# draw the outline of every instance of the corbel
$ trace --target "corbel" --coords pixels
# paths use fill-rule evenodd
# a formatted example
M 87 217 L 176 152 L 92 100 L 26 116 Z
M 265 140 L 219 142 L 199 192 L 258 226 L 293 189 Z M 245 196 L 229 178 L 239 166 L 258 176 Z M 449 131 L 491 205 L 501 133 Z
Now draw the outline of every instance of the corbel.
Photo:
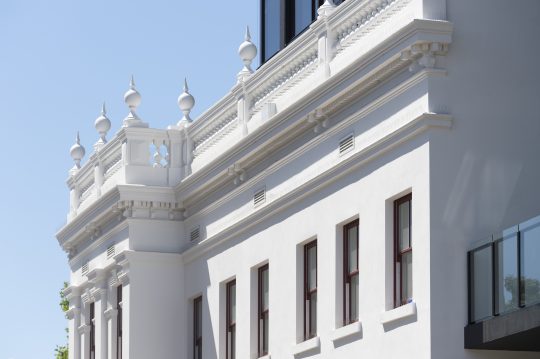
M 239 164 L 235 163 L 235 164 L 229 167 L 228 170 L 228 175 L 230 176 L 234 176 L 233 184 L 238 185 L 246 180 L 246 171 Z
M 411 64 L 409 66 L 409 71 L 414 72 L 420 69 L 425 68 L 434 68 L 436 64 L 436 55 L 445 55 L 448 50 L 448 44 L 437 42 L 425 42 L 423 43 L 418 43 L 411 46 L 410 49 L 403 50 L 400 57 L 402 61 L 411 61 Z
M 309 124 L 314 125 L 313 130 L 317 134 L 321 132 L 325 129 L 328 128 L 329 121 L 328 117 L 325 112 L 321 109 L 318 109 L 308 114 L 307 121 Z

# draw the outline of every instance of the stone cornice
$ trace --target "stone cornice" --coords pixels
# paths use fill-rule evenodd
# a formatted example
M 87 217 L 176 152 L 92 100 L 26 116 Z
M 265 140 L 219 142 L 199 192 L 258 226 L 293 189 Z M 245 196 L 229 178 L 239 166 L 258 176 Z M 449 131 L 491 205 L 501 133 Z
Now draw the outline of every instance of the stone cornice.
M 118 201 L 121 195 L 116 187 L 104 193 L 101 198 L 93 203 L 79 214 L 78 214 L 76 218 L 68 223 L 61 229 L 57 232 L 56 236 L 60 244 L 67 253 L 76 243 L 72 242 L 85 233 L 88 225 L 92 223 L 102 222 L 111 216 L 111 212 L 110 210 Z M 112 213 L 113 215 L 117 215 L 117 213 Z
M 332 183 L 363 166 L 405 142 L 430 129 L 451 129 L 452 116 L 443 114 L 423 113 L 364 149 L 349 156 L 314 178 L 295 188 L 291 191 L 258 208 L 248 215 L 218 233 L 195 245 L 187 246 L 183 252 L 184 263 L 189 263 L 217 245 L 232 238 L 235 238 L 241 234 L 277 212 L 285 209 L 300 200 Z
M 294 151 L 288 154 L 268 167 L 264 169 L 264 171 L 252 176 L 239 186 L 205 207 L 195 213 L 190 213 L 191 218 L 196 221 L 200 218 L 205 216 L 234 198 L 243 193 L 246 189 L 251 187 L 276 171 L 303 155 L 323 142 L 329 137 L 336 134 L 356 122 L 360 120 L 413 87 L 430 77 L 437 77 L 446 76 L 446 70 L 430 69 L 426 69 L 415 74 L 405 81 L 371 102 L 364 106 L 358 111 L 349 116 L 327 130 L 321 135 L 304 144 Z
M 179 193 L 179 198 L 183 198 L 186 205 L 207 194 L 227 180 L 227 168 L 236 163 L 251 162 L 250 157 L 255 157 L 272 150 L 273 143 L 276 137 L 285 136 L 290 133 L 293 126 L 298 126 L 306 119 L 299 112 L 312 112 L 329 104 L 351 91 L 355 87 L 364 87 L 366 93 L 383 82 L 394 74 L 418 60 L 420 54 L 403 58 L 403 52 L 411 53 L 414 46 L 435 41 L 440 44 L 443 52 L 447 44 L 451 42 L 452 24 L 444 21 L 414 20 L 406 26 L 398 30 L 383 41 L 376 47 L 325 81 L 321 83 L 290 107 L 285 109 L 274 116 L 271 121 L 265 123 L 193 174 L 181 182 L 176 188 Z
M 141 218 L 167 220 L 182 220 L 184 208 L 176 199 L 175 190 L 169 187 L 160 187 L 133 185 L 117 185 L 94 203 L 58 232 L 57 237 L 64 250 L 70 253 L 71 258 L 79 257 L 82 253 L 73 250 L 87 240 L 102 243 L 104 238 L 109 238 L 118 231 L 103 233 L 101 228 L 116 217 L 122 220 L 126 218 Z

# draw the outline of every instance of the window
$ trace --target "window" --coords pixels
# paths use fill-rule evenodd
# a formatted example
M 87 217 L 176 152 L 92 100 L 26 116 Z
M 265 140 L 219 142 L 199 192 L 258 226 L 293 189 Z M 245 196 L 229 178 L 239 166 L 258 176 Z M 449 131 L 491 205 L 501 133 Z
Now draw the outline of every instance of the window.
M 324 2 L 324 0 L 261 0 L 261 30 L 262 40 L 261 63 L 264 63 L 293 40 L 298 35 L 304 31 L 317 17 L 317 10 Z M 335 5 L 340 4 L 343 0 L 334 0 Z
M 235 359 L 236 343 L 236 333 L 235 329 L 236 319 L 236 281 L 232 280 L 226 284 L 226 359 Z
M 304 246 L 304 339 L 306 340 L 315 337 L 317 334 L 317 242 L 314 240 Z
M 394 306 L 397 307 L 412 301 L 412 246 L 411 225 L 412 211 L 411 213 L 412 193 L 394 201 L 394 293 Z
M 200 297 L 194 299 L 193 304 L 193 324 L 194 322 L 193 331 L 193 349 L 194 347 L 193 355 L 194 359 L 203 359 L 202 352 L 202 296 L 198 296 Z
M 117 347 L 117 359 L 122 359 L 122 333 L 123 329 L 122 325 L 123 319 L 122 320 L 123 315 L 122 306 L 122 292 L 123 288 L 121 284 L 117 288 L 117 299 L 116 303 L 117 313 L 117 331 L 116 335 Z
M 343 229 L 343 273 L 343 309 L 343 323 L 346 325 L 358 321 L 358 289 L 359 281 L 358 258 L 358 239 L 359 221 L 356 220 L 345 225 Z
M 89 349 L 90 353 L 89 357 L 90 359 L 94 359 L 95 357 L 95 304 L 93 301 L 90 305 L 90 316 L 89 320 L 90 324 L 90 342 Z
M 258 269 L 258 356 L 260 357 L 268 354 L 269 325 L 269 266 L 266 264 Z

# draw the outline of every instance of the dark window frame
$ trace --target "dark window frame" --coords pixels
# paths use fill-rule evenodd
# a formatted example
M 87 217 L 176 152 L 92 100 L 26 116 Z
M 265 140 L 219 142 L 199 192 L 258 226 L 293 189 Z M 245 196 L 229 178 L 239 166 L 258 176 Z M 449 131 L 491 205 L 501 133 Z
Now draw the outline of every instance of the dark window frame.
M 307 340 L 317 336 L 317 328 L 312 328 L 313 321 L 310 315 L 312 313 L 311 308 L 313 295 L 317 296 L 318 282 L 318 272 L 317 268 L 318 262 L 318 254 L 317 241 L 316 239 L 304 245 L 304 299 L 303 303 L 304 309 L 304 340 Z M 308 281 L 309 259 L 309 250 L 314 247 L 315 249 L 315 287 L 310 289 Z M 315 304 L 315 318 L 317 318 L 317 304 Z M 309 300 L 309 306 L 306 304 Z
M 92 302 L 89 307 L 89 320 L 90 328 L 89 349 L 89 357 L 90 359 L 94 359 L 95 357 L 95 304 L 96 303 Z
M 225 338 L 226 344 L 226 359 L 235 359 L 236 357 L 235 353 L 236 347 L 236 319 L 233 322 L 232 318 L 231 297 L 233 287 L 235 292 L 235 306 L 236 304 L 236 281 L 237 280 L 233 279 L 226 284 L 226 334 Z M 231 348 L 229 348 L 229 334 L 231 337 Z M 236 313 L 234 317 L 236 318 Z
M 269 265 L 268 263 L 258 268 L 258 309 L 257 326 L 258 330 L 257 343 L 257 347 L 258 357 L 264 356 L 268 354 L 268 347 L 269 333 L 265 332 L 266 325 L 266 321 L 269 321 L 269 304 L 267 309 L 263 308 L 264 282 L 263 284 L 265 270 L 268 274 L 268 281 L 269 279 Z M 268 287 L 269 289 L 269 282 Z
M 123 327 L 122 322 L 123 324 L 123 315 L 122 304 L 123 288 L 120 284 L 117 288 L 117 296 L 116 300 L 117 314 L 117 328 L 116 339 L 117 351 L 116 355 L 117 359 L 122 359 L 122 345 Z
M 412 255 L 412 192 L 399 198 L 394 201 L 394 278 L 394 308 L 407 304 L 408 298 L 404 299 L 403 286 L 403 263 L 402 259 L 403 255 L 409 253 Z M 400 249 L 399 224 L 399 206 L 409 201 L 409 247 L 402 250 Z M 399 278 L 397 278 L 398 267 L 399 269 Z M 397 286 L 399 280 L 399 294 Z M 398 298 L 398 293 L 399 295 L 399 301 Z
M 351 317 L 353 301 L 352 300 L 352 296 L 351 283 L 354 277 L 359 277 L 359 220 L 357 219 L 343 226 L 343 323 L 346 325 L 358 322 L 359 318 L 353 318 Z M 357 259 L 356 257 L 357 268 L 353 272 L 349 271 L 349 230 L 354 227 L 357 228 L 356 244 L 357 252 Z M 358 316 L 358 303 L 356 302 L 357 308 L 356 312 Z M 349 289 L 347 292 L 347 283 L 349 285 Z M 348 298 L 348 306 L 347 303 L 347 296 Z
M 202 359 L 202 295 L 193 299 L 193 359 Z M 201 328 L 200 333 L 201 331 L 201 336 L 198 336 L 199 328 Z M 200 311 L 201 322 L 199 322 L 199 309 Z
M 309 26 L 309 25 L 305 28 L 297 33 L 295 27 L 295 0 L 276 0 L 280 2 L 280 8 L 281 12 L 279 22 L 280 33 L 279 36 L 279 50 L 275 53 L 266 58 L 265 30 L 266 26 L 265 15 L 265 5 L 267 0 L 260 0 L 260 22 L 261 26 L 260 37 L 260 43 L 261 47 L 260 56 L 260 61 L 261 65 L 265 63 L 282 50 L 304 32 Z M 317 10 L 324 2 L 324 0 L 305 0 L 311 4 L 312 15 L 311 24 L 317 19 Z M 339 0 L 338 3 L 342 3 Z

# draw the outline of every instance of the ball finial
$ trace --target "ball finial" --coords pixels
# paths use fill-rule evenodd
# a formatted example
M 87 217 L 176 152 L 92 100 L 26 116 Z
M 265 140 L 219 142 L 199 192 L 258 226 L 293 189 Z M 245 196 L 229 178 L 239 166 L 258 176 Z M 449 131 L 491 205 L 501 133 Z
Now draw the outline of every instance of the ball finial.
M 81 168 L 81 164 L 80 166 L 81 161 L 85 154 L 85 149 L 80 143 L 80 139 L 79 132 L 77 132 L 75 144 L 71 147 L 70 152 L 70 154 L 75 163 L 75 167 L 73 168 L 79 169 Z
M 106 137 L 108 131 L 110 130 L 111 126 L 111 122 L 107 116 L 106 115 L 106 108 L 105 101 L 102 106 L 101 114 L 100 115 L 95 121 L 95 127 L 100 136 L 98 143 L 103 144 L 107 142 Z
M 136 111 L 141 102 L 141 96 L 135 87 L 135 83 L 133 74 L 130 81 L 130 87 L 128 91 L 124 95 L 124 100 L 130 110 L 128 116 L 124 119 L 123 123 L 123 127 L 148 127 L 148 124 L 145 123 L 137 116 Z
M 195 100 L 193 96 L 189 92 L 188 84 L 186 79 L 184 79 L 184 86 L 183 91 L 178 98 L 177 102 L 180 109 L 184 115 L 180 121 L 178 125 L 185 123 L 191 123 L 192 121 L 189 115 L 191 111 L 195 104 Z
M 251 68 L 251 64 L 253 60 L 257 54 L 257 48 L 251 40 L 251 37 L 248 25 L 246 28 L 245 39 L 243 43 L 239 46 L 238 53 L 244 64 L 244 68 L 242 70 L 239 74 L 239 80 L 245 76 L 250 74 L 254 71 Z

